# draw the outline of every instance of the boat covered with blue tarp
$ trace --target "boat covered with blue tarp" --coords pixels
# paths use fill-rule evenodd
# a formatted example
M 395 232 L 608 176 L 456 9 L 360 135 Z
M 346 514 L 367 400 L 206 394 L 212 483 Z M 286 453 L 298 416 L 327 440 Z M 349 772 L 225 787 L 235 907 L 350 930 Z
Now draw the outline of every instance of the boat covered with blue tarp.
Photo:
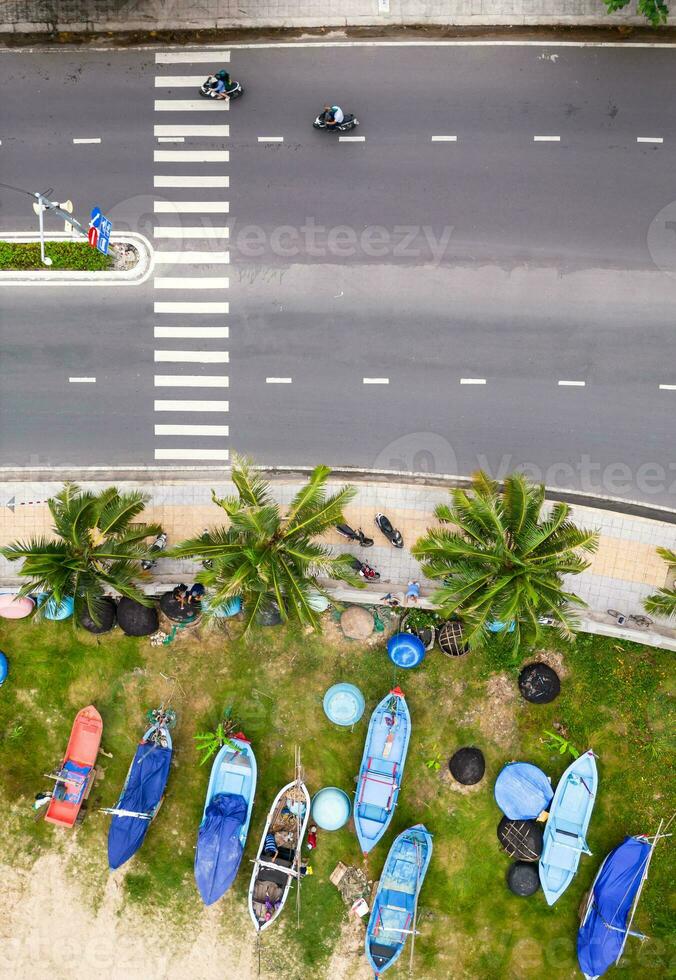
M 195 879 L 204 904 L 212 905 L 232 886 L 241 862 L 250 824 L 257 778 L 257 765 L 251 746 L 242 735 L 238 735 L 223 746 L 216 757 L 212 768 L 202 820 L 199 828 L 194 867 Z
M 422 824 L 418 824 L 398 835 L 393 843 L 385 863 L 369 920 L 365 940 L 366 957 L 376 977 L 393 965 L 400 956 L 408 938 L 415 931 L 417 902 L 430 861 L 433 847 L 431 835 Z
M 496 780 L 494 793 L 497 804 L 507 818 L 511 820 L 523 820 L 536 819 L 547 808 L 553 797 L 553 789 L 545 773 L 537 767 L 529 763 L 513 762 L 504 766 Z
M 592 885 L 578 935 L 577 950 L 580 969 L 589 980 L 601 976 L 620 959 L 630 930 L 631 917 L 646 875 L 654 844 L 645 836 L 627 836 L 623 842 L 607 855 Z
M 171 736 L 167 727 L 153 724 L 145 733 L 137 748 L 126 778 L 122 792 L 114 808 L 104 811 L 113 814 L 108 835 L 108 862 L 111 870 L 117 869 L 132 857 L 140 847 L 163 799 L 170 768 L 173 748 Z

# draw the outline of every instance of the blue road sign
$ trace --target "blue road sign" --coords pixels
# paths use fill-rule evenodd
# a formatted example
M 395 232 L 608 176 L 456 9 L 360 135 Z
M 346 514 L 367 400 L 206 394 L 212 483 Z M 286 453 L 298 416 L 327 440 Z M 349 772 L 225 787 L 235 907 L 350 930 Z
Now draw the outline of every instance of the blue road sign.
M 97 249 L 105 255 L 108 254 L 110 236 L 112 231 L 112 222 L 103 215 L 99 207 L 95 206 L 91 212 L 91 216 L 90 227 L 96 228 L 98 232 L 96 244 Z

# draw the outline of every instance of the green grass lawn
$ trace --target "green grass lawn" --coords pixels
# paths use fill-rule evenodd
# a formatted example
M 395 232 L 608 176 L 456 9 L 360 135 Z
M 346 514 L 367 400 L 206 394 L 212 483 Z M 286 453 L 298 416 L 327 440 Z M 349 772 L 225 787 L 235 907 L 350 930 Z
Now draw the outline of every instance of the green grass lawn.
M 82 271 L 104 271 L 112 268 L 112 256 L 106 256 L 85 242 L 45 242 L 45 255 L 52 259 L 51 271 L 61 270 Z M 9 271 L 47 270 L 49 268 L 42 263 L 39 243 L 20 243 L 0 241 L 0 270 Z
M 129 906 L 146 916 L 150 905 L 187 930 L 201 907 L 191 872 L 210 764 L 200 768 L 191 736 L 215 725 L 223 708 L 231 703 L 256 752 L 259 780 L 249 845 L 234 888 L 220 903 L 223 927 L 253 937 L 245 905 L 251 863 L 268 808 L 279 788 L 293 777 L 294 745 L 300 745 L 309 790 L 332 784 L 353 792 L 370 711 L 396 681 L 403 687 L 411 708 L 413 731 L 400 802 L 387 836 L 368 858 L 368 877 L 377 879 L 393 836 L 414 822 L 422 821 L 434 835 L 434 855 L 421 898 L 415 974 L 419 978 L 565 978 L 578 976 L 575 949 L 578 907 L 604 855 L 628 833 L 650 833 L 674 811 L 670 653 L 583 635 L 565 655 L 562 694 L 552 705 L 537 707 L 520 700 L 516 687 L 517 666 L 534 658 L 526 654 L 512 665 L 497 650 L 452 661 L 435 651 L 416 672 L 394 672 L 381 644 L 370 647 L 328 637 L 291 636 L 281 629 L 265 630 L 250 643 L 211 628 L 158 649 L 116 633 L 96 639 L 64 623 L 2 623 L 0 645 L 10 658 L 10 676 L 0 692 L 0 793 L 6 805 L 0 840 L 6 859 L 28 866 L 44 849 L 62 846 L 69 834 L 35 819 L 29 804 L 63 751 L 76 710 L 93 701 L 104 718 L 104 777 L 93 790 L 91 811 L 76 835 L 77 858 L 94 902 L 107 873 L 106 836 L 109 818 L 94 811 L 115 802 L 142 729 L 145 711 L 170 695 L 178 716 L 168 796 L 142 848 L 126 867 L 125 888 Z M 495 831 L 500 815 L 492 796 L 494 779 L 503 763 L 518 758 L 540 765 L 556 781 L 570 761 L 543 743 L 543 731 L 557 725 L 578 749 L 593 747 L 599 757 L 600 789 L 588 837 L 594 857 L 583 857 L 577 878 L 554 908 L 547 907 L 541 892 L 529 899 L 514 898 L 504 883 L 509 860 L 498 845 Z M 362 860 L 354 833 L 322 833 L 312 861 L 314 875 L 303 882 L 301 928 L 296 931 L 294 894 L 283 914 L 284 923 L 264 935 L 262 964 L 291 980 L 323 976 L 347 912 L 328 876 L 339 860 L 360 866 Z M 656 853 L 635 926 L 652 937 L 650 943 L 629 942 L 622 975 L 664 977 L 672 975 L 674 953 L 668 897 L 673 846 L 662 841 Z M 327 686 L 342 679 L 357 683 L 367 698 L 367 711 L 355 731 L 336 729 L 324 716 L 320 700 Z M 478 788 L 467 795 L 456 791 L 447 772 L 447 758 L 462 744 L 477 744 L 485 753 L 488 773 Z M 408 952 L 389 976 L 407 976 Z

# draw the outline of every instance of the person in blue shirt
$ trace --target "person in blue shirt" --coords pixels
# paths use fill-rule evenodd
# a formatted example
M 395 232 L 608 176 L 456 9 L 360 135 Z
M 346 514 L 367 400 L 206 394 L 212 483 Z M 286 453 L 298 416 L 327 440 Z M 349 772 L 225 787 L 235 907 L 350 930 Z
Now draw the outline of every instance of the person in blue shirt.
M 326 126 L 332 128 L 338 125 L 344 121 L 344 113 L 340 106 L 336 105 L 332 106 L 326 104 L 324 107 L 323 115 Z

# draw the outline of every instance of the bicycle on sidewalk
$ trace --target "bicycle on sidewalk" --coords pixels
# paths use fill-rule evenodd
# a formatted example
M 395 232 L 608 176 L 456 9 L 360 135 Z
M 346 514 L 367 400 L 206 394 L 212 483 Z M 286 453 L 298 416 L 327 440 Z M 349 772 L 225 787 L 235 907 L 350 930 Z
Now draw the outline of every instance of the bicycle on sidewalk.
M 633 624 L 641 628 L 646 629 L 653 625 L 653 621 L 650 617 L 640 614 L 634 614 L 626 615 L 614 609 L 606 609 L 607 614 L 615 618 L 618 626 L 623 626 L 626 624 Z

